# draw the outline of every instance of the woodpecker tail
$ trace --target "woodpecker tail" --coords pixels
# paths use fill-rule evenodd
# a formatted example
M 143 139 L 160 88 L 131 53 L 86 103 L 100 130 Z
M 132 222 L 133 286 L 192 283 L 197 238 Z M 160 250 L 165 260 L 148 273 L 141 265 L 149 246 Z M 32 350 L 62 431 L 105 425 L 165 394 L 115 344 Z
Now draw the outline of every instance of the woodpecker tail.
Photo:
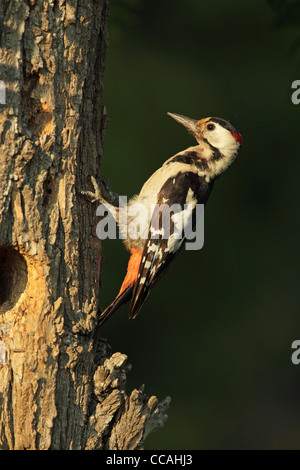
M 124 304 L 131 300 L 133 289 L 133 285 L 128 287 L 122 292 L 122 293 L 117 296 L 114 300 L 100 315 L 98 326 L 102 326 L 102 325 L 119 307 Z
M 94 332 L 94 344 L 97 344 L 100 336 L 101 330 L 101 328 L 104 322 L 109 319 L 109 318 L 122 304 L 126 303 L 132 298 L 133 286 L 130 286 L 126 289 L 114 299 L 114 300 L 100 315 L 99 321 L 97 326 Z
M 139 269 L 143 252 L 139 250 L 132 249 L 130 258 L 128 264 L 127 273 L 125 277 L 119 292 L 117 296 L 114 300 L 100 315 L 98 326 L 101 326 L 120 306 L 126 303 L 131 300 L 132 296 L 133 289 L 136 282 Z

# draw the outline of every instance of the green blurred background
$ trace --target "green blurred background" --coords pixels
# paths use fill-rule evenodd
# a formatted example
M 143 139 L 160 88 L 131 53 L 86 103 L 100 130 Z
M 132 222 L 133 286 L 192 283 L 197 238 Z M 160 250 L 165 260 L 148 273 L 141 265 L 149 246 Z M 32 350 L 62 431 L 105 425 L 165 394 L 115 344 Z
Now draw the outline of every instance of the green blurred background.
M 166 115 L 168 110 L 198 119 L 208 116 L 218 116 L 232 120 L 243 134 L 244 145 L 236 162 L 217 182 L 205 212 L 205 243 L 202 251 L 183 251 L 167 274 L 154 289 L 136 320 L 128 321 L 128 305 L 121 308 L 103 328 L 103 333 L 114 349 L 126 353 L 133 368 L 128 377 L 128 391 L 145 383 L 147 395 L 172 396 L 167 425 L 148 437 L 145 444 L 147 449 L 300 449 L 300 367 L 291 363 L 291 343 L 300 337 L 299 302 L 299 233 L 298 200 L 300 150 L 299 139 L 300 106 L 291 103 L 292 82 L 300 78 L 299 55 L 300 3 L 283 0 L 216 0 L 212 2 L 193 0 L 111 0 L 110 40 L 105 77 L 104 99 L 111 121 L 106 134 L 102 171 L 120 195 L 133 196 L 150 175 L 169 157 L 195 142 L 185 130 Z M 105 240 L 105 258 L 102 274 L 101 306 L 105 308 L 118 291 L 125 273 L 128 256 L 120 240 Z

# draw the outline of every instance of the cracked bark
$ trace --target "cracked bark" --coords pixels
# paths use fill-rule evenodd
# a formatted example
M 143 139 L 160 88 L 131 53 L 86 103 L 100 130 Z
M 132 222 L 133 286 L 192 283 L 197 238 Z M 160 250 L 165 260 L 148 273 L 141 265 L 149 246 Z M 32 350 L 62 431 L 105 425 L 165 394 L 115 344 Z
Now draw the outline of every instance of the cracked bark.
M 98 290 L 102 258 L 101 244 L 95 235 L 95 208 L 79 194 L 93 175 L 99 178 L 99 165 L 102 152 L 104 125 L 102 117 L 102 82 L 107 43 L 107 0 L 47 0 L 0 0 L 0 78 L 6 85 L 6 104 L 0 104 L 0 387 L 0 449 L 141 449 L 147 434 L 164 423 L 169 399 L 158 402 L 156 397 L 147 398 L 142 389 L 125 394 L 126 375 L 130 368 L 125 355 L 112 352 L 103 338 L 94 348 L 92 337 L 97 318 Z

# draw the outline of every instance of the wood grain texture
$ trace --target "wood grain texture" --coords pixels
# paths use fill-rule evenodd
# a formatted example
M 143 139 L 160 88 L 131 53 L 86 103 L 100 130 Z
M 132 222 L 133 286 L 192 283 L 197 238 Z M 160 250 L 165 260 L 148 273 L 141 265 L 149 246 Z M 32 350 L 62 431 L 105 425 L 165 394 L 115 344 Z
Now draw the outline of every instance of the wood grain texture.
M 99 178 L 104 126 L 101 122 L 103 103 L 103 76 L 108 37 L 107 31 L 108 13 L 107 0 L 47 0 L 0 0 L 0 79 L 6 83 L 6 104 L 0 104 L 0 337 L 4 363 L 0 363 L 0 449 L 118 449 L 141 448 L 147 433 L 164 422 L 168 399 L 159 404 L 155 397 L 147 398 L 142 391 L 133 391 L 128 397 L 125 392 L 127 366 L 126 357 L 120 353 L 112 354 L 106 342 L 102 339 L 95 348 L 91 337 L 97 321 L 99 279 L 102 260 L 102 246 L 95 233 L 95 209 L 79 192 L 89 184 L 91 174 Z

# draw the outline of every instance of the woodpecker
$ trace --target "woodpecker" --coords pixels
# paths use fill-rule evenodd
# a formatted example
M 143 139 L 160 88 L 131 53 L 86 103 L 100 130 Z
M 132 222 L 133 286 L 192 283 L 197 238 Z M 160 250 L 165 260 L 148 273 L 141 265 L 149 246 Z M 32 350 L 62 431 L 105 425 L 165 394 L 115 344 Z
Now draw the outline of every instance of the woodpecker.
M 192 218 L 194 223 L 195 208 L 197 204 L 206 204 L 218 176 L 234 161 L 242 144 L 242 135 L 230 121 L 215 117 L 210 117 L 199 120 L 195 120 L 179 114 L 168 113 L 168 115 L 187 128 L 197 141 L 197 145 L 189 147 L 168 159 L 144 184 L 139 194 L 133 197 L 128 203 L 126 207 L 118 207 L 109 203 L 103 196 L 103 191 L 92 176 L 94 192 L 87 191 L 83 192 L 95 202 L 100 202 L 109 210 L 118 223 L 125 242 L 125 246 L 131 252 L 127 272 L 118 294 L 111 304 L 100 314 L 99 325 L 103 324 L 121 305 L 131 300 L 129 318 L 135 318 L 140 310 L 151 289 L 162 276 L 182 247 L 185 240 L 185 227 Z M 178 208 L 170 218 L 167 233 L 164 221 L 164 211 L 160 208 L 173 206 Z M 138 234 L 130 234 L 128 228 L 134 220 L 134 227 L 138 229 Z M 129 214 L 136 214 L 134 218 Z

